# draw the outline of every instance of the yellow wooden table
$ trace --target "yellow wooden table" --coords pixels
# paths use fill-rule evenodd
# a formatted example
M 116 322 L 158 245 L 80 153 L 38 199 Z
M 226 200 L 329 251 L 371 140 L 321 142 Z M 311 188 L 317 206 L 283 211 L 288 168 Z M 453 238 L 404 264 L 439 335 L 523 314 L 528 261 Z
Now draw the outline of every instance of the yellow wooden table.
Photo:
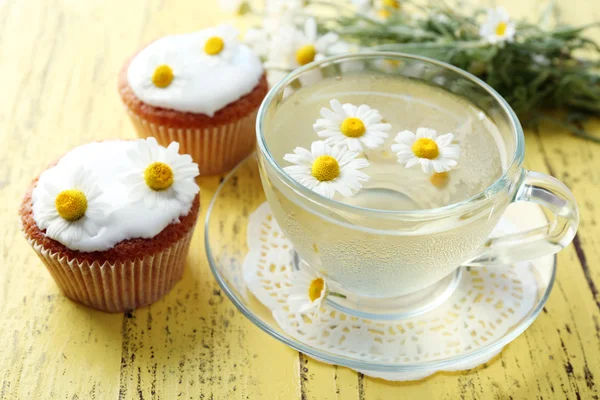
M 526 167 L 555 175 L 572 189 L 580 204 L 581 226 L 574 243 L 558 255 L 558 281 L 543 312 L 531 327 L 487 365 L 468 372 L 439 373 L 421 382 L 393 383 L 372 379 L 345 368 L 326 365 L 309 359 L 266 335 L 242 316 L 225 296 L 212 277 L 204 253 L 202 228 L 196 231 L 184 278 L 167 297 L 150 307 L 125 314 L 106 314 L 77 305 L 65 298 L 19 232 L 17 210 L 29 180 L 68 149 L 93 140 L 134 137 L 133 129 L 124 113 L 116 89 L 117 72 L 124 60 L 144 43 L 167 33 L 192 31 L 228 18 L 212 0 L 136 0 L 0 0 L 0 399 L 201 399 L 460 399 L 598 399 L 600 390 L 600 257 L 600 146 L 574 137 L 554 127 L 527 133 Z M 564 20 L 574 23 L 600 21 L 600 2 L 593 0 L 562 0 Z M 534 15 L 544 3 L 531 0 L 505 0 L 505 5 L 513 15 Z M 203 219 L 208 204 L 219 183 L 219 178 L 201 178 Z M 588 123 L 586 127 L 600 136 L 600 120 Z

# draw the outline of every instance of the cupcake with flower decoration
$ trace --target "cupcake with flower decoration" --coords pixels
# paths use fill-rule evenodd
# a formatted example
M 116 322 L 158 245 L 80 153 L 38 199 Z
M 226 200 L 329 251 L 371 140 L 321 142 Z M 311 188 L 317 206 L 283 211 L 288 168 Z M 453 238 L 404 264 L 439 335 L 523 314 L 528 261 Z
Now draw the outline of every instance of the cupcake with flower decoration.
M 120 312 L 148 305 L 165 295 L 182 276 L 186 258 L 199 210 L 199 190 L 194 178 L 199 175 L 198 167 L 189 155 L 179 154 L 179 143 L 173 142 L 167 147 L 160 146 L 154 138 L 135 141 L 108 141 L 87 144 L 73 149 L 33 181 L 22 202 L 20 213 L 23 233 L 66 296 L 78 302 L 103 311 Z
M 180 142 L 183 152 L 190 154 L 198 164 L 203 175 L 216 175 L 228 171 L 253 150 L 255 141 L 255 120 L 258 109 L 268 90 L 265 74 L 258 56 L 247 46 L 238 40 L 238 32 L 231 26 L 221 25 L 197 32 L 163 37 L 153 42 L 133 56 L 123 67 L 119 76 L 119 92 L 139 136 L 143 138 L 155 137 L 161 145 L 167 145 L 172 141 Z

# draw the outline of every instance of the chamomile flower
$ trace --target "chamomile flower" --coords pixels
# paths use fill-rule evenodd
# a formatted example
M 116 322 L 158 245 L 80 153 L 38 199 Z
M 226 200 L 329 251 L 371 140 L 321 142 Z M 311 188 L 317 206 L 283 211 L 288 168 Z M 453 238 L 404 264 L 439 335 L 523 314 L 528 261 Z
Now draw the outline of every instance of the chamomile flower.
M 231 60 L 236 54 L 236 47 L 240 45 L 238 39 L 239 33 L 234 27 L 228 25 L 220 25 L 213 28 L 205 30 L 198 34 L 198 42 L 193 44 L 198 46 L 197 50 L 209 65 L 218 65 L 225 64 Z
M 492 44 L 508 41 L 509 42 L 513 41 L 516 32 L 515 23 L 511 21 L 509 15 L 505 9 L 501 7 L 497 7 L 496 9 L 488 9 L 486 19 L 481 26 L 479 33 L 483 39 Z
M 320 275 L 311 273 L 303 270 L 297 270 L 292 273 L 290 279 L 291 286 L 287 290 L 288 296 L 287 298 L 291 311 L 310 315 L 313 319 L 318 312 L 324 299 L 326 298 L 328 289 L 325 281 Z
M 96 236 L 101 228 L 102 219 L 109 210 L 109 206 L 99 200 L 103 193 L 97 184 L 95 177 L 84 168 L 74 168 L 59 176 L 55 181 L 47 181 L 35 190 L 34 195 L 36 200 L 33 205 L 33 212 L 37 223 L 40 229 L 45 229 L 47 236 L 71 248 L 77 248 L 75 243 L 81 240 L 86 234 L 90 237 Z
M 318 119 L 313 126 L 314 129 L 320 137 L 325 138 L 325 143 L 337 146 L 346 146 L 350 151 L 363 152 L 363 146 L 371 149 L 376 148 L 382 145 L 388 136 L 386 132 L 391 129 L 391 125 L 386 123 L 382 123 L 382 118 L 379 112 L 364 104 L 358 106 L 348 103 L 342 105 L 336 98 L 330 101 L 331 109 L 323 107 L 320 112 L 322 118 Z
M 452 143 L 454 135 L 450 133 L 439 136 L 435 130 L 424 128 L 418 128 L 415 133 L 406 130 L 398 133 L 395 139 L 396 144 L 393 144 L 391 148 L 396 153 L 399 163 L 405 165 L 406 168 L 410 168 L 420 163 L 422 169 L 426 174 L 430 174 L 434 172 L 445 172 L 450 170 L 457 166 L 457 162 L 460 155 L 460 147 Z
M 166 148 L 158 145 L 157 140 L 151 137 L 145 140 L 138 140 L 135 147 L 126 152 L 133 166 L 131 170 L 122 177 L 122 182 L 129 187 L 129 198 L 131 202 L 143 201 L 148 208 L 153 208 L 177 206 L 181 203 L 189 203 L 200 190 L 194 178 L 199 175 L 198 165 L 192 162 L 191 156 L 178 154 L 179 146 L 178 142 L 173 142 Z
M 163 100 L 167 101 L 179 95 L 189 80 L 190 76 L 187 65 L 180 52 L 173 50 L 167 50 L 150 55 L 148 58 L 141 57 L 134 59 L 131 63 L 145 63 L 139 68 L 129 68 L 128 79 L 132 88 L 140 87 L 144 90 L 145 96 L 154 99 L 154 103 L 161 104 Z M 141 74 L 134 72 L 139 70 L 143 70 Z
M 314 18 L 308 18 L 305 23 L 303 32 L 291 27 L 283 27 L 278 32 L 271 34 L 274 38 L 266 66 L 284 69 L 293 69 L 307 64 L 316 60 L 324 58 L 328 52 L 328 49 L 338 41 L 338 35 L 332 32 L 330 32 L 322 36 L 318 36 L 316 22 Z
M 401 2 L 398 0 L 375 0 L 376 5 L 374 15 L 373 13 L 373 18 L 384 21 L 388 20 L 394 14 L 400 11 L 401 7 Z
M 350 197 L 363 187 L 361 183 L 367 181 L 370 177 L 359 170 L 368 166 L 369 162 L 362 158 L 357 158 L 358 153 L 350 151 L 345 147 L 331 147 L 323 141 L 314 141 L 311 146 L 311 151 L 297 146 L 293 154 L 286 154 L 283 159 L 296 165 L 284 167 L 285 172 L 302 185 L 328 198 L 333 198 L 336 192 L 346 197 Z

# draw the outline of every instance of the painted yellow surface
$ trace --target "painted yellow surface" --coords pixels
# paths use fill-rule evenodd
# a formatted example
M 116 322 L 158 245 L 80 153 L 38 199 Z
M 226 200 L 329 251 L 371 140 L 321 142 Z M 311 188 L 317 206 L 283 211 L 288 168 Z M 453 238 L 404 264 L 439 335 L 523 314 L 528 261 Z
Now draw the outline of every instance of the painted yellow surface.
M 237 311 L 212 278 L 204 253 L 202 229 L 197 229 L 184 278 L 167 297 L 150 307 L 122 315 L 97 312 L 70 302 L 60 292 L 18 231 L 17 208 L 30 179 L 71 147 L 94 140 L 135 137 L 132 128 L 124 113 L 116 91 L 116 74 L 126 58 L 144 43 L 168 33 L 189 31 L 227 19 L 212 0 L 43 0 L 0 0 L 0 346 L 0 399 L 247 399 L 394 399 L 398 398 L 461 399 L 597 399 L 599 395 L 600 351 L 600 236 L 597 224 L 600 218 L 600 146 L 571 136 L 551 125 L 527 134 L 527 167 L 555 175 L 573 189 L 581 208 L 581 228 L 574 244 L 559 254 L 559 279 L 543 313 L 525 333 L 485 366 L 472 371 L 437 374 L 420 382 L 392 383 L 366 377 L 345 368 L 326 365 L 299 354 L 261 332 Z M 600 20 L 600 2 L 584 0 L 561 0 L 565 21 L 582 23 Z M 544 2 L 535 0 L 507 0 L 502 3 L 515 15 L 534 15 Z M 220 178 L 201 178 L 203 215 Z M 600 136 L 600 120 L 590 122 L 586 128 Z

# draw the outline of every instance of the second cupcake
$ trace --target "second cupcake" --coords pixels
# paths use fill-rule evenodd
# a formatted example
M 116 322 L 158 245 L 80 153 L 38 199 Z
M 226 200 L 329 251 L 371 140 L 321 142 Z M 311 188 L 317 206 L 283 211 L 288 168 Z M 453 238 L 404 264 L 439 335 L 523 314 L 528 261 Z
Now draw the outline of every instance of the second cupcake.
M 195 182 L 199 170 L 189 155 L 180 155 L 178 143 L 172 143 L 166 148 L 159 146 L 153 138 L 135 141 L 108 141 L 88 144 L 73 149 L 33 181 L 23 200 L 20 211 L 23 233 L 58 285 L 69 298 L 94 308 L 112 312 L 120 312 L 148 305 L 165 295 L 182 276 L 199 209 L 199 188 Z
M 220 174 L 229 170 L 252 151 L 255 143 L 255 122 L 258 109 L 268 90 L 265 74 L 258 56 L 237 40 L 238 32 L 231 26 L 224 25 L 188 34 L 167 36 L 155 41 L 140 51 L 123 66 L 119 78 L 119 92 L 139 136 L 144 137 L 155 136 L 161 145 L 167 145 L 172 141 L 180 142 L 183 152 L 190 154 L 198 164 L 203 176 Z

